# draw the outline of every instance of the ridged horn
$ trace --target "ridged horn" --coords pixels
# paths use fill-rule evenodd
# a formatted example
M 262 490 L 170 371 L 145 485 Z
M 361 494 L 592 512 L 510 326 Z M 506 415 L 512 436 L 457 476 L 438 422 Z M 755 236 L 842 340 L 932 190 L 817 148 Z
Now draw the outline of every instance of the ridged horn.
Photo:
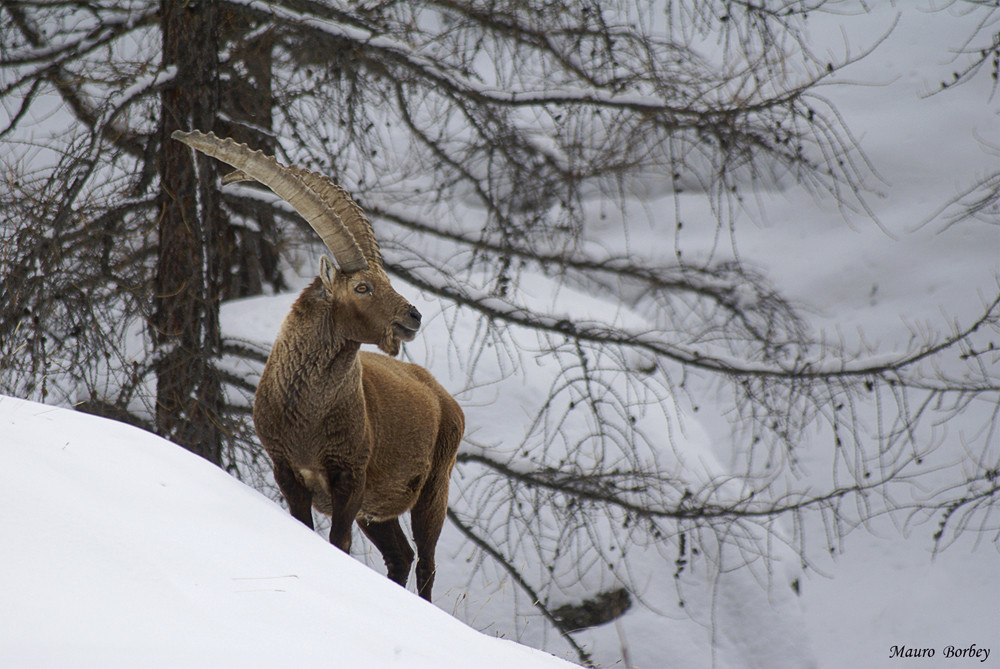
M 369 268 L 369 260 L 381 264 L 381 260 L 371 227 L 361 209 L 344 190 L 325 177 L 297 167 L 282 165 L 273 157 L 227 138 L 222 139 L 211 133 L 197 131 L 185 132 L 177 130 L 172 133 L 172 137 L 205 154 L 218 159 L 238 170 L 224 178 L 224 183 L 249 180 L 255 180 L 266 186 L 290 205 L 317 233 L 334 256 L 342 272 L 349 273 Z M 364 247 L 359 243 L 359 235 Z

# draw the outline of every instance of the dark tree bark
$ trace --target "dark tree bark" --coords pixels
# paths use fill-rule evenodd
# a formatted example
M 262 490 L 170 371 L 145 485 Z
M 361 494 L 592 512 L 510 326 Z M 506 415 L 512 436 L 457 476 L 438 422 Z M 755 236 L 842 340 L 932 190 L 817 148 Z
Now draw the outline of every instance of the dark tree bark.
M 221 464 L 223 432 L 220 419 L 223 408 L 222 382 L 214 363 L 220 354 L 219 304 L 223 287 L 223 256 L 227 255 L 229 239 L 216 185 L 216 166 L 209 158 L 194 158 L 186 146 L 170 138 L 174 130 L 213 130 L 219 106 L 218 12 L 216 2 L 180 3 L 165 0 L 160 4 L 164 65 L 176 67 L 175 82 L 162 93 L 162 111 L 159 130 L 160 217 L 158 223 L 159 252 L 154 281 L 153 341 L 158 353 L 155 367 L 157 379 L 156 431 L 215 463 Z

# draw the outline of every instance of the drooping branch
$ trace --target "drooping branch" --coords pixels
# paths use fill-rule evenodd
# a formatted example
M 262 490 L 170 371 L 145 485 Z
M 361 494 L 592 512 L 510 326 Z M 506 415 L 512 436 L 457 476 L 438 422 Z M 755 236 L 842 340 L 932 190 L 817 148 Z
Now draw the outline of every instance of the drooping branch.
M 893 377 L 892 382 L 906 382 L 898 376 L 908 367 L 958 345 L 982 327 L 1000 323 L 1000 294 L 995 298 L 975 321 L 937 343 L 923 347 L 911 353 L 886 360 L 849 365 L 841 359 L 828 368 L 805 360 L 798 360 L 790 365 L 779 365 L 720 357 L 663 341 L 661 334 L 652 332 L 638 333 L 594 323 L 577 323 L 559 315 L 538 313 L 488 295 L 475 295 L 460 286 L 436 284 L 421 273 L 395 264 L 390 271 L 424 291 L 447 298 L 451 302 L 473 309 L 492 319 L 496 319 L 534 330 L 563 335 L 581 341 L 604 345 L 619 345 L 643 350 L 683 365 L 736 378 L 742 377 L 802 380 L 863 380 L 875 377 Z M 964 384 L 957 380 L 951 383 L 959 391 Z
M 498 564 L 513 578 L 516 585 L 527 593 L 532 603 L 553 626 L 574 650 L 584 666 L 593 667 L 593 662 L 590 654 L 582 648 L 570 634 L 571 630 L 564 625 L 545 604 L 542 598 L 530 584 L 507 559 L 503 557 L 494 545 L 477 535 L 471 527 L 462 521 L 450 506 L 447 511 L 447 517 L 460 532 Z
M 683 485 L 677 481 L 666 480 L 660 475 L 640 472 L 582 473 L 574 474 L 555 469 L 537 470 L 522 470 L 479 453 L 461 452 L 457 462 L 479 464 L 530 488 L 541 488 L 567 495 L 572 498 L 617 508 L 639 519 L 701 520 L 706 521 L 764 518 L 778 518 L 788 514 L 814 508 L 825 508 L 849 496 L 863 495 L 883 488 L 888 482 L 896 480 L 902 468 L 897 468 L 880 478 L 815 494 L 798 493 L 779 500 L 756 499 L 756 493 L 748 492 L 744 497 L 721 503 L 699 500 L 698 495 L 686 489 L 674 507 L 657 507 L 647 503 L 640 504 L 630 501 L 621 494 L 626 486 L 640 492 L 645 489 L 661 491 L 666 487 L 675 489 Z M 721 482 L 710 487 L 711 492 L 724 487 Z
M 273 17 L 289 30 L 314 40 L 329 40 L 331 49 L 351 53 L 351 68 L 365 68 L 377 79 L 382 77 L 449 100 L 460 111 L 474 109 L 502 114 L 504 109 L 558 110 L 567 114 L 611 112 L 619 117 L 612 126 L 620 140 L 608 147 L 620 152 L 623 145 L 619 138 L 653 132 L 663 135 L 690 134 L 692 146 L 700 141 L 713 143 L 722 154 L 738 151 L 737 165 L 753 153 L 746 150 L 753 147 L 790 165 L 804 165 L 817 177 L 829 169 L 857 170 L 855 160 L 847 156 L 856 146 L 850 137 L 838 130 L 839 119 L 826 117 L 816 109 L 822 100 L 808 95 L 815 85 L 850 63 L 866 56 L 869 50 L 840 64 L 826 63 L 803 80 L 769 92 L 759 84 L 740 83 L 738 73 L 731 85 L 713 79 L 706 69 L 700 77 L 685 78 L 687 85 L 670 88 L 671 96 L 687 90 L 690 100 L 675 102 L 657 91 L 636 92 L 643 87 L 632 81 L 627 89 L 618 82 L 594 82 L 594 76 L 580 78 L 571 71 L 562 73 L 568 78 L 550 83 L 551 72 L 542 70 L 535 81 L 524 71 L 519 77 L 529 79 L 523 91 L 506 84 L 502 90 L 471 76 L 464 60 L 449 61 L 450 52 L 442 48 L 418 49 L 420 35 L 411 30 L 408 42 L 387 35 L 393 33 L 390 23 L 377 32 L 321 15 L 308 14 L 299 2 L 294 8 L 248 1 L 249 10 Z M 649 35 L 620 31 L 613 36 L 616 44 L 636 42 L 657 53 L 677 49 L 672 45 L 655 43 Z M 833 142 L 835 155 L 808 156 L 803 145 L 811 132 L 816 152 Z M 534 41 L 529 50 L 540 59 L 551 57 L 552 44 Z M 499 43 L 512 28 L 509 21 L 494 25 Z M 689 52 L 680 62 L 690 69 L 695 61 Z M 646 68 L 651 59 L 636 57 L 635 67 Z M 855 184 L 856 175 L 844 172 L 841 176 Z M 653 81 L 663 81 L 665 74 L 650 75 Z M 554 59 L 565 62 L 567 56 L 559 54 Z M 591 159 L 580 164 L 602 162 Z M 446 3 L 449 12 L 458 10 Z M 690 92 L 702 85 L 705 90 Z
M 45 79 L 54 87 L 79 121 L 125 152 L 138 158 L 143 155 L 145 143 L 129 128 L 113 124 L 117 112 L 109 116 L 105 110 L 92 104 L 81 90 L 78 77 L 66 69 L 68 65 L 138 29 L 154 24 L 159 18 L 156 11 L 132 14 L 126 18 L 102 23 L 95 34 L 90 34 L 76 42 L 54 47 L 48 44 L 23 10 L 15 4 L 5 6 L 27 43 L 33 47 L 32 53 L 0 60 L 0 67 L 17 65 L 41 61 L 40 67 L 20 77 L 0 91 L 0 97 L 5 97 L 28 81 L 35 90 L 35 82 Z M 145 95 L 156 93 L 156 87 L 151 87 L 141 93 Z M 14 126 L 13 122 L 3 133 L 9 132 Z M 24 116 L 19 114 L 14 121 Z

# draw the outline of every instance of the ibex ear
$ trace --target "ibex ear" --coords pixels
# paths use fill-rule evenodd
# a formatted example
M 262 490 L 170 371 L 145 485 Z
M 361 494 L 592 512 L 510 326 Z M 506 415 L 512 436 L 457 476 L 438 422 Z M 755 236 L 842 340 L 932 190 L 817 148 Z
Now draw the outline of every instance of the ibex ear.
M 319 275 L 327 291 L 332 294 L 334 292 L 335 280 L 337 273 L 335 266 L 328 256 L 324 254 L 320 257 Z

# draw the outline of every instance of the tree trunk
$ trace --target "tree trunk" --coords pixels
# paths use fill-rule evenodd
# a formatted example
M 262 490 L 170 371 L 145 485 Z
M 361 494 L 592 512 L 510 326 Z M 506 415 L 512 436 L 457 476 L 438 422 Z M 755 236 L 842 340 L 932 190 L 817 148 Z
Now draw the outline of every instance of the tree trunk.
M 159 130 L 160 218 L 158 223 L 159 253 L 154 281 L 153 340 L 157 351 L 156 362 L 157 388 L 156 429 L 162 435 L 217 464 L 221 464 L 224 431 L 222 426 L 223 398 L 222 383 L 215 364 L 221 353 L 219 314 L 227 227 L 220 205 L 214 161 L 202 156 L 194 157 L 189 148 L 169 137 L 175 129 L 212 131 L 219 107 L 219 66 L 217 42 L 217 4 L 212 0 L 188 3 L 161 0 L 161 21 L 164 65 L 177 67 L 174 83 L 162 93 L 162 111 Z

